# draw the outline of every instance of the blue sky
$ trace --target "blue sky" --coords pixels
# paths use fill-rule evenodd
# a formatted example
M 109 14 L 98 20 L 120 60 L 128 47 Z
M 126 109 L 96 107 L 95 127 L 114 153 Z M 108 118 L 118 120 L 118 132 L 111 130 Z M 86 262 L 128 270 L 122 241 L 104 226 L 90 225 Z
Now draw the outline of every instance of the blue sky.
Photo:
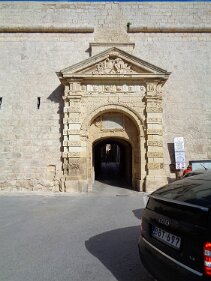
M 0 2 L 114 2 L 114 1 L 108 0 L 73 0 L 0 0 Z M 116 1 L 115 2 L 211 2 L 211 0 L 120 0 Z

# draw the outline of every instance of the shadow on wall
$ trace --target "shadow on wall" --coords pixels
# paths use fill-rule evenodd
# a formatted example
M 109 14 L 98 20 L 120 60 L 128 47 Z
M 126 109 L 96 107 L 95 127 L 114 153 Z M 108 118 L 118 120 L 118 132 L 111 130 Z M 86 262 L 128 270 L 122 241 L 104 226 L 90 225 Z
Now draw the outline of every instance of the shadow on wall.
M 174 147 L 174 143 L 168 143 L 167 146 L 168 144 L 168 149 L 169 153 L 170 161 L 171 164 L 175 164 L 175 160 Z
M 174 174 L 174 178 L 169 177 L 167 178 L 168 182 L 169 183 L 174 182 L 177 178 L 178 180 L 178 176 L 175 166 L 175 156 L 174 143 L 169 143 L 167 144 L 168 146 L 169 155 L 170 159 L 169 170 L 172 175 Z
M 63 149 L 63 127 L 64 129 L 63 123 L 63 119 L 64 115 L 63 113 L 64 101 L 62 97 L 64 92 L 64 87 L 61 83 L 50 95 L 47 99 L 55 103 L 58 103 L 59 107 L 57 112 L 59 116 L 59 121 L 60 143 L 60 150 L 62 153 Z
M 154 280 L 147 272 L 142 265 L 139 257 L 138 248 L 138 238 L 140 234 L 140 226 L 133 226 L 114 230 L 103 233 L 92 237 L 87 241 L 85 243 L 87 250 L 94 256 L 115 276 L 116 280 L 123 281 L 152 281 Z

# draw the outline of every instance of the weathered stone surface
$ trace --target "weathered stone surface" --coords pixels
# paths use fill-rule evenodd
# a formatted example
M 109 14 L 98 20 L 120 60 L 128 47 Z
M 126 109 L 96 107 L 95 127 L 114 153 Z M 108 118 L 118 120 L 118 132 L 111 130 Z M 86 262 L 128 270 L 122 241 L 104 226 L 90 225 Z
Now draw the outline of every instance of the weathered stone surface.
M 85 150 L 81 151 L 80 158 L 89 159 L 79 166 L 84 179 L 86 175 L 86 165 L 90 165 L 91 141 L 112 135 L 119 138 L 124 138 L 139 149 L 132 152 L 140 155 L 140 161 L 136 159 L 133 169 L 134 181 L 143 183 L 149 167 L 157 167 L 159 163 L 149 161 L 146 147 L 163 148 L 165 178 L 170 177 L 169 165 L 172 161 L 169 148 L 175 136 L 183 136 L 185 140 L 186 160 L 211 159 L 211 136 L 210 125 L 211 107 L 210 84 L 210 68 L 209 64 L 211 43 L 209 30 L 211 23 L 209 2 L 163 3 L 120 2 L 100 3 L 57 3 L 53 6 L 40 2 L 1 2 L 0 24 L 3 29 L 0 35 L 1 47 L 0 58 L 4 69 L 0 75 L 0 79 L 2 103 L 0 109 L 0 189 L 22 190 L 59 190 L 64 188 L 64 170 L 62 166 L 61 155 L 64 159 L 71 159 L 71 153 L 68 147 L 78 147 L 82 140 Z M 142 69 L 135 65 L 134 61 L 121 56 L 119 61 L 114 52 L 109 59 L 106 57 L 89 65 L 84 75 L 99 75 L 98 80 L 83 81 L 77 75 L 63 87 L 59 82 L 55 72 L 90 58 L 88 50 L 90 42 L 93 56 L 114 46 L 144 60 Z M 125 126 L 122 131 L 115 130 L 105 131 L 93 123 L 95 117 L 102 115 L 105 111 L 119 112 L 130 119 L 124 121 Z M 158 82 L 139 79 L 130 83 L 136 74 L 150 75 L 147 61 L 171 72 L 171 79 L 163 86 Z M 94 33 L 29 33 L 37 28 L 37 23 L 46 30 L 55 28 L 56 32 L 69 28 L 86 26 L 89 32 L 94 28 Z M 146 27 L 150 30 L 157 28 L 169 31 L 164 33 L 143 33 L 135 34 L 127 32 L 127 23 L 131 23 L 131 26 Z M 156 183 L 156 176 L 152 176 L 147 181 L 151 190 Z M 103 75 L 111 76 L 107 83 L 99 82 Z M 173 33 L 176 29 L 183 30 L 187 33 Z M 87 185 L 86 181 L 80 181 L 80 188 Z M 22 29 L 23 33 L 17 33 L 17 27 Z M 38 110 L 38 98 L 40 96 L 40 105 Z M 123 80 L 118 75 L 125 75 Z M 4 33 L 5 28 L 11 32 Z M 199 30 L 196 34 L 190 31 Z M 162 105 L 158 102 L 162 97 Z M 72 124 L 81 124 L 79 127 Z

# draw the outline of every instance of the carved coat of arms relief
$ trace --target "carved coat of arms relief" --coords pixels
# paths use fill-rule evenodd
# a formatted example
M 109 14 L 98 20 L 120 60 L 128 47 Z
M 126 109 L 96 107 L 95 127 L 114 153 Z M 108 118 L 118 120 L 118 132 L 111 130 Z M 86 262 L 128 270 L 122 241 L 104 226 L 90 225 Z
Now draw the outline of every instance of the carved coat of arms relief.
M 96 65 L 96 69 L 91 73 L 94 74 L 130 74 L 135 72 L 132 69 L 131 71 L 131 66 L 130 66 L 126 63 L 120 58 L 113 59 L 107 58 L 107 59 L 101 62 Z

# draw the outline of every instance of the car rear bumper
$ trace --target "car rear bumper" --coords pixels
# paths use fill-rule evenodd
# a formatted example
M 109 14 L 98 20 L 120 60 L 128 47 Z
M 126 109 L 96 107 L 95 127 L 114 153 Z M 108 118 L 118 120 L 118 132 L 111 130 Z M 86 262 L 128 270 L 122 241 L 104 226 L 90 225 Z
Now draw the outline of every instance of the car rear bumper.
M 158 249 L 145 239 L 145 238 L 141 237 L 138 244 L 139 248 L 140 257 L 143 264 L 150 273 L 157 279 L 163 281 L 179 281 L 177 280 L 184 281 L 206 281 L 211 280 L 210 278 L 204 276 L 202 272 L 199 272 L 179 262 Z

